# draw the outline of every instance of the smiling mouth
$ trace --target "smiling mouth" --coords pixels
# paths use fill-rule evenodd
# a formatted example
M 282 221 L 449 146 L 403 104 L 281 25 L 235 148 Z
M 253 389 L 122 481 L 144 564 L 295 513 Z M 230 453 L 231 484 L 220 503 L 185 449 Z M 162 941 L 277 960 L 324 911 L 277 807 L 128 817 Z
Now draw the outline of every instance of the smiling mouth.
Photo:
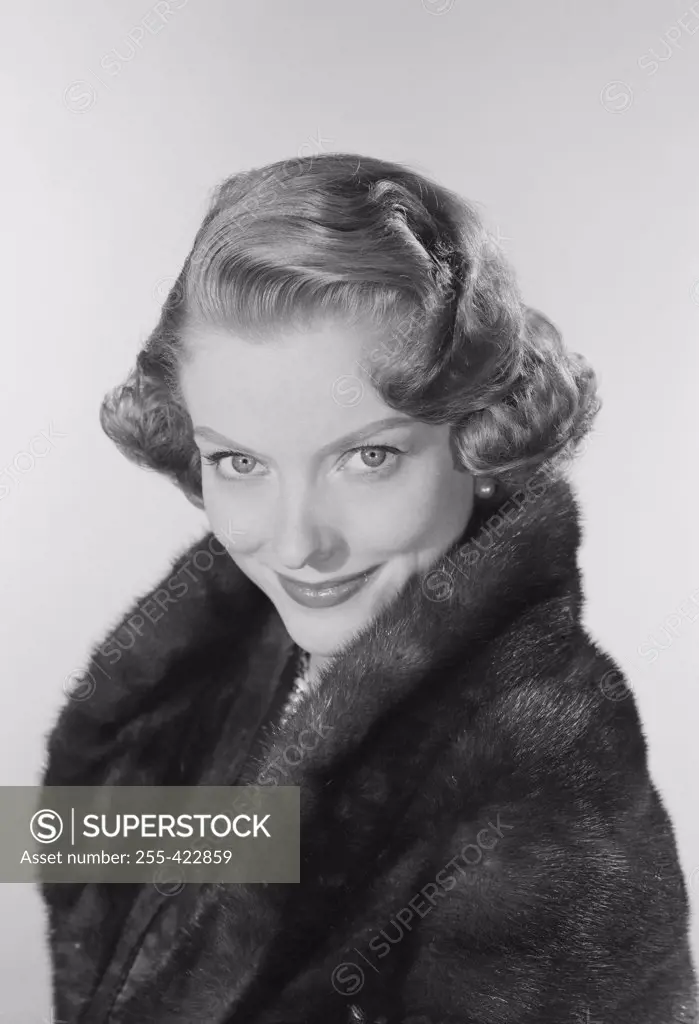
M 319 584 L 307 584 L 296 581 L 277 573 L 282 587 L 288 595 L 298 603 L 308 607 L 327 607 L 342 603 L 352 597 L 363 587 L 379 568 L 378 565 L 360 573 Z

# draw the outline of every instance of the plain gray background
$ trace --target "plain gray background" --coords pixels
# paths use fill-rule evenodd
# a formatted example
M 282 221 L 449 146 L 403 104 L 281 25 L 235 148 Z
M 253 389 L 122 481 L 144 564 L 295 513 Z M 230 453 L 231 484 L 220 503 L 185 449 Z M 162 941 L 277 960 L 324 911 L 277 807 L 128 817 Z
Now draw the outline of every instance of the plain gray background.
M 587 355 L 598 371 L 605 407 L 574 478 L 585 511 L 584 568 L 587 628 L 627 672 L 644 722 L 652 774 L 674 821 L 682 862 L 695 901 L 699 895 L 699 826 L 696 816 L 699 613 L 697 388 L 699 305 L 697 98 L 699 83 L 699 9 L 671 0 L 534 1 L 355 0 L 351 3 L 207 0 L 34 3 L 5 11 L 2 102 L 6 106 L 3 205 L 3 329 L 0 417 L 3 702 L 0 784 L 33 784 L 39 780 L 45 735 L 65 697 L 64 682 L 133 599 L 167 572 L 171 557 L 205 530 L 206 520 L 168 482 L 128 464 L 102 435 L 97 418 L 100 398 L 127 373 L 193 240 L 213 186 L 228 174 L 270 161 L 329 150 L 354 151 L 407 162 L 475 201 L 517 269 L 526 300 L 551 315 L 571 348 Z M 2 885 L 2 1020 L 37 1023 L 49 1018 L 49 981 L 42 906 L 30 886 Z

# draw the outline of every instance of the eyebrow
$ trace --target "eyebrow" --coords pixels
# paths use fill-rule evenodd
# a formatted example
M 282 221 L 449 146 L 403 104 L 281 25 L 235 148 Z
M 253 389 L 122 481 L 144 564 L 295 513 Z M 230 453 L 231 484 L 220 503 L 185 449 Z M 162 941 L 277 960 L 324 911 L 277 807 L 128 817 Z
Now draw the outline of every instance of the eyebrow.
M 319 450 L 319 454 L 323 456 L 332 453 L 341 447 L 350 446 L 361 442 L 380 430 L 413 424 L 415 420 L 404 416 L 393 416 L 384 418 L 348 434 L 325 445 Z M 194 430 L 194 437 L 199 438 L 231 448 L 252 454 L 256 458 L 262 459 L 267 458 L 248 446 L 238 444 L 233 440 L 206 426 L 196 426 Z

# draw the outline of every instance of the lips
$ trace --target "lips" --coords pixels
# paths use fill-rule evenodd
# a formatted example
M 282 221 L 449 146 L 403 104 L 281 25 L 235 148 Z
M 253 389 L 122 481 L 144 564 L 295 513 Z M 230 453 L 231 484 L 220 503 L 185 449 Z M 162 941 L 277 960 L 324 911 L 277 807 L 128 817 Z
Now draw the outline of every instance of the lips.
M 303 584 L 277 574 L 282 587 L 288 595 L 298 603 L 306 607 L 313 608 L 328 607 L 336 605 L 348 600 L 361 590 L 378 569 L 378 565 L 360 573 L 337 580 L 321 584 Z

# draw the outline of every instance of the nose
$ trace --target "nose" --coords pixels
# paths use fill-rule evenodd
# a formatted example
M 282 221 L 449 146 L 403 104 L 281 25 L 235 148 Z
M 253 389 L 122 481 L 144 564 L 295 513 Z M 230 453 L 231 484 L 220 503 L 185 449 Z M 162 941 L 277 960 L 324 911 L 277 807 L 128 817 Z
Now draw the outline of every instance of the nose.
M 291 570 L 298 569 L 307 564 L 320 566 L 331 556 L 332 544 L 332 529 L 323 510 L 317 492 L 310 487 L 298 485 L 280 491 L 274 526 L 272 546 L 277 568 Z

